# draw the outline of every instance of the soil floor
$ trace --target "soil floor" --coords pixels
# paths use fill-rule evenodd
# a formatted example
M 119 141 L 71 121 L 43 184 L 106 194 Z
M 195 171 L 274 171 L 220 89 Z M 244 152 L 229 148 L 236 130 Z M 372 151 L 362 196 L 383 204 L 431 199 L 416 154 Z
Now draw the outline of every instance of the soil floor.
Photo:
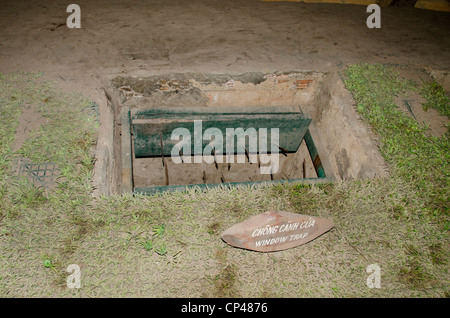
M 0 15 L 0 72 L 21 71 L 42 72 L 50 78 L 57 80 L 60 86 L 70 91 L 80 91 L 95 100 L 103 97 L 100 88 L 113 77 L 122 74 L 133 76 L 146 76 L 171 73 L 198 72 L 228 74 L 240 74 L 253 71 L 267 72 L 301 70 L 328 71 L 340 66 L 358 62 L 404 64 L 446 71 L 450 69 L 450 31 L 448 24 L 450 13 L 399 7 L 381 8 L 381 29 L 369 29 L 366 25 L 366 6 L 354 5 L 285 2 L 241 1 L 236 0 L 218 1 L 195 0 L 187 2 L 179 0 L 133 1 L 118 0 L 113 2 L 104 0 L 93 1 L 77 0 L 81 10 L 81 29 L 70 29 L 66 26 L 67 4 L 59 1 L 21 1 L 3 0 Z

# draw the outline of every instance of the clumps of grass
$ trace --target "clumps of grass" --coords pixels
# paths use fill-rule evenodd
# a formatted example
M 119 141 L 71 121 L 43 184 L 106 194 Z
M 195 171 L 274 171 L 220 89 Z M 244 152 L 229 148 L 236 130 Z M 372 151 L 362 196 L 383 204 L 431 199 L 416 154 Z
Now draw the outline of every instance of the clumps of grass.
M 393 172 L 408 182 L 415 184 L 422 194 L 429 212 L 434 215 L 448 215 L 448 186 L 450 182 L 450 168 L 448 164 L 450 157 L 450 144 L 447 135 L 439 138 L 427 134 L 427 128 L 421 125 L 401 112 L 394 102 L 394 97 L 399 95 L 410 89 L 414 89 L 413 83 L 402 79 L 391 67 L 381 65 L 360 64 L 349 66 L 345 71 L 345 85 L 352 93 L 357 103 L 356 107 L 358 111 L 380 137 L 381 141 L 380 149 L 385 159 L 390 165 Z M 433 84 L 432 88 L 423 89 L 428 92 L 425 96 L 429 104 L 441 109 L 448 109 L 448 100 L 441 95 L 442 89 L 436 89 L 437 85 Z
M 165 256 L 167 253 L 167 248 L 165 244 L 166 243 L 160 243 L 162 244 L 158 246 L 155 250 L 156 253 L 161 256 Z
M 17 90 L 17 87 L 25 85 L 26 81 L 21 74 L 8 74 L 8 75 L 0 73 L 0 181 L 4 178 L 5 174 L 9 170 L 12 157 L 12 146 L 14 139 L 14 135 L 18 125 L 18 119 L 21 113 L 22 107 L 26 99 L 27 95 L 22 91 Z
M 415 288 L 423 288 L 431 286 L 436 283 L 436 282 L 433 276 L 429 271 L 426 265 L 428 260 L 427 255 L 416 246 L 410 244 L 406 244 L 405 248 L 406 254 L 408 258 L 406 263 L 400 267 L 398 274 L 400 281 Z
M 164 235 L 165 231 L 165 225 L 163 224 L 158 225 L 153 227 L 153 232 L 154 236 L 158 237 L 162 237 Z
M 79 248 L 80 244 L 88 235 L 92 234 L 102 228 L 106 223 L 100 220 L 94 221 L 88 218 L 81 214 L 72 214 L 67 222 L 67 224 L 71 226 L 67 231 L 66 235 L 63 241 L 62 254 L 67 257 L 73 254 Z
M 221 226 L 219 222 L 213 222 L 207 226 L 207 233 L 211 235 L 217 235 L 219 234 L 220 226 Z
M 24 177 L 13 180 L 12 181 L 9 194 L 9 197 L 12 204 L 21 206 L 24 208 L 33 208 L 43 204 L 43 203 L 47 202 L 47 197 L 45 196 L 44 189 L 35 185 Z
M 57 274 L 57 270 L 56 268 L 58 265 L 56 258 L 50 255 L 44 254 L 41 255 L 42 263 L 43 267 L 46 268 L 54 270 Z
M 146 239 L 141 239 L 141 245 L 143 246 L 146 251 L 151 251 L 153 248 L 153 240 L 148 238 L 144 238 Z
M 214 287 L 213 293 L 212 297 L 238 297 L 236 288 L 237 266 L 233 264 L 228 264 L 216 275 L 210 279 Z
M 418 88 L 419 93 L 427 100 L 422 105 L 423 109 L 427 110 L 431 108 L 436 109 L 441 115 L 445 116 L 450 117 L 450 97 L 446 93 L 442 87 L 435 79 L 431 81 L 423 81 L 422 84 Z
M 433 282 L 432 277 L 423 267 L 419 261 L 415 260 L 409 262 L 405 265 L 400 268 L 398 275 L 400 281 L 412 287 L 417 288 L 423 288 Z
M 166 230 L 166 228 L 164 224 L 160 224 L 156 226 L 153 226 L 152 233 L 151 237 L 141 238 L 140 237 L 139 242 L 143 247 L 148 252 L 152 250 L 157 254 L 161 256 L 165 256 L 167 253 L 167 247 L 164 241 L 162 241 L 164 235 Z
M 447 251 L 443 248 L 442 243 L 434 243 L 429 246 L 429 251 L 432 262 L 437 265 L 446 265 L 448 261 L 448 258 Z

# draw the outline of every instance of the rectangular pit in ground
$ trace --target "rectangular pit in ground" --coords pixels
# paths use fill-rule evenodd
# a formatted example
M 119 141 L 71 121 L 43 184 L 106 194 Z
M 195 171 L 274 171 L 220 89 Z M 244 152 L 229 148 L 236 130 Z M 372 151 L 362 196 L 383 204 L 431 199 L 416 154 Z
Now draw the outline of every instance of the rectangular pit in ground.
M 255 166 L 248 163 L 241 165 L 246 174 L 241 175 L 232 167 L 198 166 L 186 175 L 191 175 L 191 182 L 202 184 L 210 184 L 219 180 L 227 182 L 251 182 L 269 178 L 283 180 L 312 180 L 319 179 L 313 167 L 317 163 L 327 166 L 327 176 L 339 179 L 346 179 L 386 175 L 386 166 L 378 151 L 373 137 L 355 111 L 352 98 L 345 89 L 337 72 L 324 73 L 318 72 L 280 72 L 268 74 L 255 72 L 235 75 L 223 74 L 167 74 L 147 77 L 119 76 L 112 79 L 112 86 L 105 89 L 108 99 L 110 113 L 114 115 L 114 130 L 109 138 L 109 143 L 113 140 L 108 152 L 109 175 L 103 179 L 107 182 L 100 187 L 106 187 L 106 192 L 122 193 L 137 186 L 164 187 L 168 183 L 165 170 L 161 170 L 162 160 L 153 158 L 135 158 L 130 162 L 124 164 L 133 169 L 131 181 L 124 180 L 127 176 L 122 167 L 123 150 L 128 151 L 122 140 L 132 140 L 123 134 L 122 117 L 124 110 L 147 109 L 165 109 L 197 107 L 208 109 L 217 108 L 226 110 L 231 107 L 251 108 L 268 106 L 281 109 L 287 105 L 298 108 L 300 112 L 310 116 L 312 120 L 309 131 L 317 149 L 312 159 L 304 141 L 301 142 L 298 152 L 280 156 L 280 162 L 284 168 L 275 176 L 259 176 L 254 173 Z M 186 176 L 172 177 L 180 174 L 179 167 L 171 167 L 167 163 L 169 184 L 177 187 L 189 180 Z M 323 162 L 315 162 L 318 151 Z
M 302 139 L 307 133 L 312 118 L 301 113 L 299 109 L 294 107 L 253 107 L 220 108 L 214 107 L 201 108 L 135 109 L 130 116 L 133 150 L 132 160 L 133 172 L 133 184 L 135 189 L 176 185 L 207 185 L 249 183 L 267 181 L 317 178 L 317 173 L 310 156 L 310 148 L 314 146 L 311 140 L 308 144 Z M 171 134 L 179 129 L 187 131 L 188 135 L 181 138 L 176 133 L 174 141 Z M 187 148 L 172 150 L 186 138 L 188 142 Z M 272 130 L 276 130 L 276 141 L 271 137 Z M 178 153 L 182 150 L 186 153 L 181 158 Z M 219 138 L 212 149 L 210 142 L 216 142 L 215 138 Z M 212 130 L 216 135 L 205 135 Z

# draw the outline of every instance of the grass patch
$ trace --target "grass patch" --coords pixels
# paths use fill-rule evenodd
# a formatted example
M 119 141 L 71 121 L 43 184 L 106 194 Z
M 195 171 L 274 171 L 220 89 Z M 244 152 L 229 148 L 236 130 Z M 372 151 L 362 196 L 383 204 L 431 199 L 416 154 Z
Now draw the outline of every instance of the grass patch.
M 446 116 L 450 118 L 450 98 L 445 92 L 441 85 L 435 80 L 431 81 L 423 81 L 418 88 L 418 90 L 421 94 L 426 100 L 422 105 L 425 111 L 431 108 L 436 109 L 441 115 Z
M 215 292 L 212 297 L 238 297 L 234 288 L 236 280 L 236 274 L 237 269 L 235 265 L 226 265 L 221 271 L 221 272 L 212 278 L 212 282 L 215 288 Z
M 427 129 L 412 119 L 403 114 L 394 103 L 394 97 L 408 90 L 417 89 L 427 101 L 423 105 L 424 109 L 433 108 L 439 111 L 441 115 L 449 116 L 450 106 L 450 99 L 445 93 L 443 89 L 436 81 L 424 82 L 418 87 L 414 83 L 403 80 L 392 68 L 382 65 L 359 64 L 348 67 L 345 73 L 346 77 L 345 84 L 355 97 L 358 111 L 376 132 L 381 139 L 381 152 L 390 165 L 394 176 L 400 178 L 414 187 L 421 204 L 416 206 L 407 200 L 405 206 L 397 205 L 393 208 L 394 218 L 402 218 L 407 215 L 407 210 L 415 209 L 419 216 L 414 223 L 409 216 L 410 225 L 420 222 L 425 224 L 434 223 L 437 227 L 431 226 L 430 232 L 434 234 L 441 231 L 448 235 L 447 225 L 449 218 L 448 191 L 450 184 L 450 146 L 448 134 L 439 138 L 427 135 Z M 423 286 L 429 281 L 433 281 L 433 275 L 429 274 L 430 270 L 426 268 L 424 258 L 427 252 L 420 252 L 414 245 L 409 244 L 405 247 L 408 258 L 407 264 L 400 269 L 400 277 L 405 281 L 415 286 Z M 426 260 L 431 259 L 433 264 L 445 264 L 444 254 L 448 255 L 448 251 L 444 252 L 441 247 L 441 243 L 433 243 L 429 249 L 431 254 Z
M 414 84 L 402 79 L 392 68 L 382 65 L 361 64 L 348 67 L 345 72 L 346 79 L 345 84 L 352 93 L 357 103 L 356 108 L 381 139 L 381 152 L 390 165 L 393 174 L 400 176 L 406 181 L 412 183 L 418 188 L 427 207 L 423 212 L 438 215 L 448 215 L 448 191 L 450 184 L 450 168 L 449 164 L 450 154 L 449 135 L 440 138 L 431 136 L 426 133 L 427 129 L 401 112 L 394 102 L 394 98 L 409 89 L 414 89 Z M 429 90 L 429 85 L 425 85 L 421 90 L 427 92 L 424 96 L 429 104 L 434 108 L 448 111 L 448 97 L 442 97 L 442 88 L 437 90 L 439 97 L 431 98 L 434 94 Z

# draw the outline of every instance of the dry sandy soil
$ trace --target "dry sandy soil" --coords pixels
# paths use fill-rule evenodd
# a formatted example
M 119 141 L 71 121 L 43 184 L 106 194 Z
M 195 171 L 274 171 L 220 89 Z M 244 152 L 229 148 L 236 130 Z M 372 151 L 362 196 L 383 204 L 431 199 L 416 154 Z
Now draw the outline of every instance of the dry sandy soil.
M 80 91 L 94 99 L 100 98 L 102 81 L 120 74 L 143 76 L 176 72 L 198 72 L 238 74 L 249 71 L 269 72 L 299 70 L 328 71 L 339 65 L 362 62 L 409 64 L 447 71 L 450 67 L 450 32 L 448 27 L 449 13 L 397 7 L 382 8 L 382 29 L 369 29 L 366 25 L 366 6 L 331 4 L 313 4 L 281 2 L 239 1 L 214 1 L 196 0 L 187 2 L 178 0 L 160 1 L 91 1 L 79 0 L 75 2 L 81 7 L 81 29 L 69 29 L 65 24 L 68 16 L 66 3 L 58 1 L 20 1 L 4 0 L 0 14 L 0 71 L 42 71 L 68 89 Z

